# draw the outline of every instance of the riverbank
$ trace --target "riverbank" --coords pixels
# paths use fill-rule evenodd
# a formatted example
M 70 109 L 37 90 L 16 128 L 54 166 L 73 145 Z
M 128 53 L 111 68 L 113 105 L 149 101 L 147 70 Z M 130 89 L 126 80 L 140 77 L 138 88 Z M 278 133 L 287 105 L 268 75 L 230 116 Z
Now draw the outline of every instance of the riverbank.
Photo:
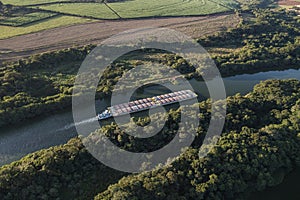
M 29 59 L 18 61 L 20 62 L 5 65 L 1 68 L 3 77 L 0 73 L 1 88 L 0 89 L 0 96 L 2 96 L 2 100 L 0 103 L 0 127 L 4 127 L 11 124 L 19 123 L 24 120 L 55 114 L 71 107 L 72 92 L 74 81 L 81 63 L 94 46 L 87 46 L 82 48 L 73 48 L 56 52 L 48 53 L 34 56 Z M 97 98 L 100 99 L 110 94 L 115 83 L 122 74 L 135 67 L 137 63 L 141 64 L 151 57 L 152 53 L 146 52 L 146 55 L 139 54 L 127 56 L 125 60 L 120 60 L 108 67 L 108 71 L 102 77 L 109 77 L 110 81 L 106 80 L 102 80 L 99 85 L 97 91 Z M 223 65 L 219 67 L 221 73 L 223 77 L 228 77 L 239 74 L 250 73 L 255 73 L 263 71 L 282 70 L 286 70 L 292 68 L 299 69 L 300 66 L 292 65 L 270 65 L 273 63 L 265 63 L 265 67 L 258 65 L 260 67 L 254 67 L 253 64 L 245 64 L 243 65 Z M 181 66 L 182 59 L 171 56 L 166 56 L 160 54 L 154 53 L 154 55 L 158 55 L 160 62 L 171 62 L 178 71 Z M 187 71 L 184 75 L 190 79 L 195 78 L 201 80 L 201 78 L 197 72 L 192 72 Z M 137 59 L 137 55 L 142 57 Z M 152 77 L 154 81 L 157 77 Z
M 218 198 L 222 196 L 227 198 L 239 196 L 248 191 L 262 190 L 278 181 L 272 174 L 277 172 L 284 167 L 288 172 L 292 169 L 299 155 L 299 142 L 297 133 L 299 98 L 299 81 L 294 80 L 272 81 L 265 81 L 255 86 L 254 90 L 245 96 L 239 95 L 228 97 L 228 110 L 224 132 L 218 143 L 207 157 L 200 159 L 198 155 L 202 137 L 207 127 L 210 115 L 210 105 L 209 101 L 198 103 L 202 113 L 199 117 L 201 127 L 190 149 L 179 158 L 175 160 L 173 164 L 162 169 L 140 174 L 125 175 L 115 170 L 108 170 L 100 163 L 95 161 L 82 145 L 79 138 L 70 140 L 66 145 L 52 147 L 28 155 L 19 161 L 2 167 L 0 171 L 3 181 L 1 181 L 4 193 L 4 197 L 22 195 L 47 195 L 64 198 L 67 193 L 69 198 L 74 196 L 91 198 L 96 195 L 99 200 L 117 194 L 119 189 L 126 192 L 121 195 L 131 194 L 145 200 L 150 186 L 156 187 L 157 176 L 167 180 L 159 182 L 168 196 L 182 190 L 174 190 L 174 185 L 168 181 L 175 175 L 177 185 L 182 186 L 184 191 L 181 195 L 188 196 L 193 195 L 199 198 L 204 195 Z M 148 144 L 143 141 L 135 140 L 112 124 L 103 127 L 104 134 L 119 147 L 130 150 L 155 148 L 172 138 L 173 129 L 179 116 L 180 111 L 172 110 L 164 130 Z M 151 193 L 151 196 L 155 195 L 155 199 L 160 199 L 160 193 Z M 195 190 L 199 187 L 206 186 L 204 191 Z M 154 120 L 160 119 L 161 115 L 155 115 Z M 45 192 L 34 193 L 41 189 Z M 184 137 L 185 129 L 180 135 Z M 212 178 L 217 181 L 211 183 Z M 194 184 L 185 184 L 193 181 Z M 108 184 L 117 183 L 108 187 Z
M 14 160 L 17 160 L 26 154 L 31 153 L 40 149 L 47 148 L 57 145 L 66 143 L 68 140 L 77 135 L 76 133 L 71 109 L 54 114 L 50 116 L 45 116 L 22 122 L 20 122 L 18 126 L 13 126 L 6 128 L 5 127 L 0 129 L 0 148 L 1 156 L 0 154 L 1 165 L 6 164 Z M 269 79 L 283 79 L 294 78 L 300 80 L 300 70 L 296 70 L 290 69 L 291 70 L 280 71 L 262 72 L 254 74 L 248 74 L 232 76 L 224 79 L 225 88 L 228 96 L 232 96 L 238 93 L 245 94 L 252 91 L 253 87 L 261 81 Z M 205 83 L 194 79 L 190 81 L 190 83 L 196 92 L 205 98 L 210 98 Z M 110 103 L 109 99 L 105 99 L 101 101 L 96 101 L 96 107 L 98 112 L 103 111 Z M 162 91 L 158 91 L 154 86 L 144 90 L 144 96 L 158 95 Z M 36 138 L 33 141 L 32 138 Z
M 263 10 L 243 11 L 236 12 L 237 17 L 241 20 L 235 28 L 205 37 L 199 37 L 198 43 L 206 47 L 220 49 L 227 49 L 228 52 L 213 53 L 212 57 L 215 61 L 223 77 L 247 73 L 255 73 L 263 71 L 284 70 L 294 68 L 299 70 L 299 48 L 300 42 L 297 38 L 300 31 L 300 26 L 293 14 L 282 10 L 277 10 L 261 9 Z M 82 62 L 88 54 L 95 46 L 90 45 L 79 48 L 72 48 L 31 56 L 30 58 L 20 60 L 14 63 L 6 64 L 1 67 L 0 78 L 0 95 L 1 99 L 0 106 L 0 128 L 10 124 L 15 124 L 27 119 L 54 113 L 65 109 L 71 106 L 72 89 L 77 72 Z M 120 76 L 127 71 L 135 67 L 141 61 L 135 58 L 132 63 L 128 59 L 124 61 L 121 59 L 108 67 L 108 72 L 103 76 L 107 78 L 99 84 L 97 98 L 101 98 L 108 95 Z M 181 72 L 188 78 L 192 78 L 201 79 L 201 69 L 197 72 L 192 70 L 192 66 L 188 66 L 182 58 L 172 55 L 163 57 L 159 55 L 155 61 L 166 64 L 171 67 Z M 146 57 L 141 56 L 144 61 L 153 59 L 151 57 Z M 145 50 L 146 56 L 153 51 L 149 51 Z

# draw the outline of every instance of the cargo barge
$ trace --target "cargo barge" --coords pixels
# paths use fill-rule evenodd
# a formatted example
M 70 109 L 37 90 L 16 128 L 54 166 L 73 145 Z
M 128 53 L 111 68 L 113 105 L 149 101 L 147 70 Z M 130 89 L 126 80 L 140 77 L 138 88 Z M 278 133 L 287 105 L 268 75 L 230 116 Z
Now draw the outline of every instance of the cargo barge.
M 133 101 L 126 103 L 116 105 L 109 107 L 103 112 L 97 115 L 98 120 L 101 120 L 106 119 L 112 117 L 116 117 L 121 116 L 127 114 L 134 113 L 146 110 L 160 106 L 162 106 L 176 103 L 184 101 L 198 97 L 197 96 L 197 94 L 196 94 L 190 90 L 181 90 L 183 91 L 179 91 L 152 97 L 153 98 L 146 98 Z

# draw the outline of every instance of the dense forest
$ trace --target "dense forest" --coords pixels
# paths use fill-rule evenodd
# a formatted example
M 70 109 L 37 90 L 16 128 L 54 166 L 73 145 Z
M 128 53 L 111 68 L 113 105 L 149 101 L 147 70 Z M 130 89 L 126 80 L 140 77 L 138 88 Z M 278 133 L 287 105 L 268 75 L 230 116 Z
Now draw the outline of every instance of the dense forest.
M 244 198 L 246 193 L 263 189 L 280 183 L 286 173 L 300 165 L 300 122 L 300 82 L 295 80 L 273 80 L 263 82 L 255 86 L 254 90 L 245 96 L 239 94 L 227 98 L 228 108 L 225 126 L 221 138 L 211 152 L 204 158 L 199 159 L 198 154 L 210 115 L 210 100 L 204 101 L 198 104 L 201 111 L 199 118 L 202 126 L 198 128 L 196 139 L 191 147 L 170 165 L 153 171 L 135 175 L 129 175 L 106 167 L 94 159 L 83 146 L 79 138 L 72 139 L 67 144 L 36 152 L 0 169 L 0 199 L 88 199 L 95 197 L 97 199 L 219 199 Z M 103 128 L 106 135 L 116 144 L 124 148 L 128 147 L 133 151 L 139 151 L 139 142 L 119 131 L 113 123 Z M 172 128 L 167 123 L 164 135 L 152 140 L 148 150 L 152 149 L 155 144 L 159 145 L 163 142 L 167 142 L 172 135 Z M 176 125 L 179 110 L 170 110 L 169 119 Z M 110 187 L 110 183 L 116 183 Z M 146 120 L 140 119 L 141 123 Z
M 239 14 L 244 15 L 243 19 L 238 28 L 199 40 L 199 43 L 205 46 L 215 47 L 224 46 L 233 46 L 238 49 L 225 55 L 221 55 L 213 56 L 223 75 L 245 71 L 257 71 L 275 69 L 280 69 L 284 66 L 291 68 L 298 68 L 299 55 L 300 51 L 299 46 L 300 26 L 298 20 L 295 19 L 295 13 L 289 12 L 285 10 L 278 10 L 274 11 L 267 9 L 261 9 Z
M 253 91 L 245 96 L 236 95 L 227 99 L 228 103 L 229 111 L 226 118 L 227 120 L 222 137 L 207 157 L 199 159 L 198 154 L 199 142 L 195 143 L 187 152 L 170 166 L 157 170 L 123 178 L 116 184 L 110 187 L 105 191 L 97 196 L 96 199 L 216 199 L 233 199 L 243 198 L 246 192 L 250 192 L 254 190 L 262 190 L 269 186 L 277 185 L 282 179 L 285 173 L 290 170 L 299 165 L 299 143 L 299 102 L 299 81 L 275 81 L 266 81 L 256 86 Z

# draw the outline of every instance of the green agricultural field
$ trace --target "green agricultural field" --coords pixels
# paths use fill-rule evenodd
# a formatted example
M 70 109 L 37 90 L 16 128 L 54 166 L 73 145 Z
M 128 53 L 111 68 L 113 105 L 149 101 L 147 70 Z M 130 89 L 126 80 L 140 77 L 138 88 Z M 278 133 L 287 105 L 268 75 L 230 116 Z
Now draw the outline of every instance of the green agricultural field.
M 146 17 L 157 16 L 179 16 L 186 15 L 184 16 L 191 15 L 203 15 L 216 13 L 228 11 L 231 9 L 218 3 L 218 1 L 200 0 L 163 0 L 165 1 L 158 0 L 154 0 L 150 1 L 146 0 L 132 0 L 132 1 L 116 3 L 111 3 L 109 4 L 121 17 L 126 18 Z M 233 0 L 228 0 L 227 3 L 233 3 Z
M 40 23 L 32 24 L 29 26 L 13 27 L 0 25 L 0 39 L 7 38 L 19 35 L 26 34 L 43 30 L 59 27 L 68 25 L 73 24 L 84 23 L 93 21 L 93 20 L 81 18 L 79 17 L 61 16 L 59 17 L 55 17 L 44 21 Z
M 123 18 L 137 18 L 142 17 L 165 16 L 178 16 L 199 15 L 203 15 L 216 13 L 228 11 L 233 8 L 237 5 L 233 0 L 221 1 L 199 0 L 152 0 L 153 1 L 145 0 L 130 0 L 130 1 L 111 3 L 107 4 Z M 67 3 L 65 4 L 61 3 L 51 5 L 39 6 L 40 9 L 42 9 L 71 14 L 93 17 L 104 19 L 116 19 L 119 17 L 113 13 L 110 9 L 103 4 L 95 3 L 75 3 L 71 4 Z
M 119 17 L 106 7 L 105 4 L 97 3 L 68 3 L 64 4 L 60 3 L 61 4 L 56 4 L 43 6 L 39 6 L 38 8 L 62 13 L 63 14 L 71 14 L 80 16 L 84 16 L 102 19 L 118 19 Z
M 57 2 L 70 1 L 68 0 L 1 0 L 3 4 L 19 5 L 31 5 L 35 4 L 48 3 Z
M 2 25 L 15 26 L 15 27 L 27 25 L 34 22 L 39 21 L 53 17 L 57 15 L 57 14 L 52 13 L 40 12 L 33 12 L 35 13 L 24 14 L 26 15 L 16 17 L 12 17 L 0 20 L 0 24 Z
M 84 22 L 95 20 L 127 18 L 137 18 L 163 16 L 189 16 L 213 14 L 233 10 L 238 7 L 238 3 L 234 0 L 166 0 L 162 1 L 160 0 L 126 0 L 121 2 L 117 2 L 105 4 L 101 3 L 90 3 L 78 2 L 70 3 L 70 0 L 2 0 L 2 3 L 6 4 L 10 4 L 14 6 L 22 6 L 15 8 L 33 9 L 31 12 L 24 14 L 13 13 L 12 15 L 0 18 L 0 39 L 6 38 L 47 29 L 55 27 L 64 26 L 77 23 L 86 23 Z

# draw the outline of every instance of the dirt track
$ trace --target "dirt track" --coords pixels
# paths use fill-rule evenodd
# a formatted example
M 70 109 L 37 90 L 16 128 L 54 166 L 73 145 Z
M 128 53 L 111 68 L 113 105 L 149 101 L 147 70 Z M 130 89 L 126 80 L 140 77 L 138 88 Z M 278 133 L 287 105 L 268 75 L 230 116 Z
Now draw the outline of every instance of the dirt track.
M 135 28 L 150 27 L 165 27 L 175 29 L 195 38 L 201 37 L 201 36 L 214 33 L 218 31 L 226 29 L 226 28 L 236 26 L 238 19 L 235 15 L 215 15 L 217 16 L 193 17 L 180 17 L 156 19 L 144 19 L 120 21 L 105 21 L 57 28 L 20 36 L 13 37 L 8 39 L 0 40 L 0 62 L 11 60 L 15 60 L 24 57 L 43 52 L 88 44 L 97 44 L 116 33 Z
M 291 6 L 300 5 L 300 2 L 299 1 L 287 0 L 282 0 L 278 1 L 279 6 L 280 5 Z

